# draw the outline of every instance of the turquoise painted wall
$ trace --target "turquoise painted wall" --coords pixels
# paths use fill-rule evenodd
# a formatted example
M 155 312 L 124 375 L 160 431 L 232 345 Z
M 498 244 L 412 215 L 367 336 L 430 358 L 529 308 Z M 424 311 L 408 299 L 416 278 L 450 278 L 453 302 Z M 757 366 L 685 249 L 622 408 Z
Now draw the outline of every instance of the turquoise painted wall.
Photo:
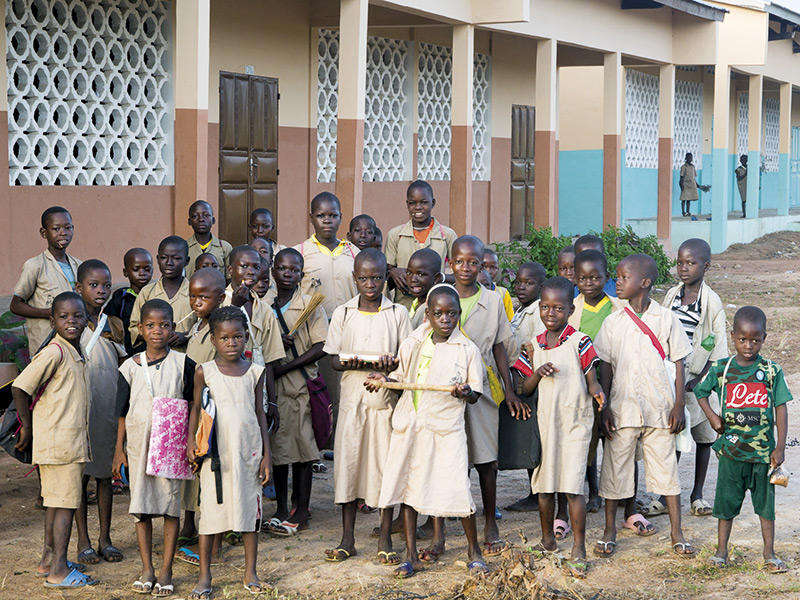
M 623 222 L 628 219 L 645 218 L 655 218 L 657 214 L 658 169 L 632 168 L 625 167 L 625 148 L 621 153 L 621 162 L 622 166 L 621 173 L 621 221 Z
M 778 204 L 779 184 L 779 172 L 766 172 L 761 174 L 761 192 L 760 196 L 761 200 L 760 208 L 768 208 L 777 209 Z
M 559 151 L 559 233 L 565 235 L 585 234 L 589 230 L 599 231 L 602 226 L 603 155 L 603 150 L 583 150 L 579 151 Z

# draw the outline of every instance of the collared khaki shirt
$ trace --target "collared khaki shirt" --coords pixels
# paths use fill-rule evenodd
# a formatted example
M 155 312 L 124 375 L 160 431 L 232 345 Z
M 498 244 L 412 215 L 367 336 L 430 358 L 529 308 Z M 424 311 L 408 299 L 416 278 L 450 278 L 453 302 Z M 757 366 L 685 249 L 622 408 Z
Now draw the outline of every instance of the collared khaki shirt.
M 189 257 L 188 262 L 185 268 L 185 277 L 190 278 L 195 271 L 195 263 L 197 258 L 202 254 L 207 253 L 213 255 L 217 260 L 226 278 L 228 277 L 229 256 L 232 250 L 231 244 L 226 241 L 220 239 L 212 234 L 209 245 L 204 251 L 194 234 L 186 240 L 189 248 Z
M 191 308 L 189 300 L 189 281 L 185 276 L 178 291 L 172 298 L 169 298 L 163 286 L 162 278 L 147 284 L 139 293 L 131 313 L 129 330 L 131 335 L 131 344 L 135 345 L 139 339 L 138 325 L 141 319 L 141 309 L 145 302 L 155 298 L 164 300 L 172 306 L 175 325 L 175 330 L 180 333 L 188 333 L 192 328 L 196 320 L 194 313 Z M 182 352 L 185 350 L 185 346 L 171 348 Z
M 359 253 L 359 249 L 348 241 L 341 240 L 339 246 L 331 252 L 316 241 L 315 236 L 294 247 L 304 258 L 303 276 L 300 285 L 302 292 L 310 296 L 319 291 L 326 296 L 323 305 L 326 314 L 330 318 L 337 307 L 347 302 L 357 294 L 357 290 L 353 276 L 355 256 Z

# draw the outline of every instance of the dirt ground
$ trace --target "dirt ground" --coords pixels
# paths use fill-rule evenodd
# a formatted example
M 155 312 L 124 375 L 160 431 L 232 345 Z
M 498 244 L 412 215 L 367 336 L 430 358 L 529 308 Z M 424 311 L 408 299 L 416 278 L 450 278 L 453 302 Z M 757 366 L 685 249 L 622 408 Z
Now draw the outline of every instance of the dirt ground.
M 646 539 L 620 532 L 618 552 L 610 560 L 592 557 L 588 577 L 582 582 L 563 575 L 557 555 L 524 568 L 516 565 L 519 551 L 528 560 L 525 548 L 536 542 L 540 533 L 538 513 L 502 513 L 501 534 L 514 544 L 514 553 L 487 561 L 495 572 L 484 582 L 467 577 L 465 540 L 458 524 L 450 521 L 447 552 L 438 562 L 409 580 L 394 581 L 388 568 L 377 564 L 375 539 L 369 533 L 378 522 L 377 514 L 359 515 L 356 532 L 359 555 L 340 565 L 323 562 L 323 549 L 334 547 L 340 536 L 340 513 L 333 504 L 332 462 L 327 474 L 314 475 L 311 529 L 291 539 L 277 539 L 261 533 L 259 543 L 259 574 L 276 586 L 275 598 L 375 599 L 388 600 L 480 598 L 666 599 L 689 598 L 800 598 L 800 548 L 796 541 L 800 526 L 800 473 L 793 475 L 788 488 L 777 488 L 777 552 L 791 568 L 786 575 L 769 575 L 762 569 L 760 528 L 748 500 L 733 529 L 733 567 L 722 572 L 707 568 L 707 557 L 714 552 L 717 522 L 711 518 L 690 516 L 688 495 L 691 487 L 693 455 L 688 454 L 681 463 L 683 522 L 685 535 L 701 552 L 696 560 L 683 560 L 670 552 L 668 517 L 653 517 L 659 533 Z M 89 567 L 88 573 L 102 581 L 97 587 L 65 592 L 45 591 L 33 574 L 41 552 L 43 513 L 35 509 L 36 477 L 23 478 L 28 469 L 2 453 L 0 469 L 0 600 L 27 598 L 68 598 L 115 599 L 140 597 L 129 588 L 141 571 L 132 520 L 127 513 L 128 495 L 114 496 L 113 542 L 126 554 L 124 562 Z M 800 233 L 777 233 L 714 257 L 707 281 L 723 298 L 730 320 L 737 307 L 752 303 L 765 309 L 769 322 L 764 354 L 784 366 L 790 389 L 800 395 L 800 344 L 796 332 L 800 311 L 798 304 Z M 244 555 L 241 546 L 225 549 L 225 565 L 214 568 L 214 598 L 249 598 L 242 586 Z M 528 483 L 523 472 L 502 472 L 498 480 L 498 505 L 501 509 L 528 492 Z M 800 405 L 794 401 L 790 406 L 789 446 L 786 457 L 787 468 L 792 472 L 800 459 Z M 175 570 L 176 598 L 186 598 L 196 581 L 196 568 L 176 561 Z M 587 541 L 589 545 L 602 535 L 603 513 L 588 514 Z M 705 490 L 707 499 L 713 499 L 717 462 L 713 457 Z M 90 507 L 90 530 L 97 536 L 96 507 Z M 559 545 L 568 556 L 572 537 Z M 395 549 L 403 551 L 402 538 L 394 536 Z M 476 480 L 473 487 L 477 507 L 481 506 Z M 156 544 L 160 543 L 160 526 L 156 524 Z M 76 555 L 74 535 L 69 558 Z M 274 505 L 265 503 L 268 516 Z M 156 545 L 156 564 L 161 553 Z

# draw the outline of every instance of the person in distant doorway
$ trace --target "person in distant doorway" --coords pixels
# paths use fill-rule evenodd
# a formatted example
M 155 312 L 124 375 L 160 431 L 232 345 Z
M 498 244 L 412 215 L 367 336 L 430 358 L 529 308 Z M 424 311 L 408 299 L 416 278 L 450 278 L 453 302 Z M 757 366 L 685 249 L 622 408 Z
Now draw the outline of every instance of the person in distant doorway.
M 681 166 L 680 173 L 679 185 L 681 192 L 680 196 L 682 212 L 683 217 L 691 217 L 690 202 L 699 200 L 699 196 L 696 169 L 693 163 L 693 157 L 692 153 L 686 153 L 685 158 L 685 163 Z
M 746 218 L 747 183 L 747 179 L 748 171 L 747 166 L 748 160 L 748 156 L 744 154 L 740 156 L 740 165 L 735 170 L 735 174 L 738 188 L 741 200 L 742 212 L 742 218 Z

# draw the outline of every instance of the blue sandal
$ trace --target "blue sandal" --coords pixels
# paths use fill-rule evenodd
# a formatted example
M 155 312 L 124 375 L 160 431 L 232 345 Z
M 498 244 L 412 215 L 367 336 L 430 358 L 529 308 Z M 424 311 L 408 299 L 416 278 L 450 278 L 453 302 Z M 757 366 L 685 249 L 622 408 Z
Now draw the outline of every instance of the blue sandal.
M 72 570 L 76 570 L 80 572 L 80 573 L 84 573 L 86 569 L 86 565 L 75 563 L 71 561 L 67 561 L 67 567 Z M 49 572 L 44 573 L 36 572 L 34 576 L 41 578 L 45 578 L 49 576 Z
M 486 575 L 489 571 L 489 567 L 484 561 L 480 560 L 471 561 L 467 566 L 470 576 L 481 575 Z
M 405 561 L 396 567 L 393 572 L 394 576 L 399 579 L 405 579 L 411 577 L 416 573 L 411 562 Z
M 78 588 L 87 586 L 96 585 L 99 581 L 93 579 L 89 576 L 79 572 L 77 569 L 72 569 L 68 575 L 59 583 L 52 583 L 45 581 L 44 586 L 48 588 Z

